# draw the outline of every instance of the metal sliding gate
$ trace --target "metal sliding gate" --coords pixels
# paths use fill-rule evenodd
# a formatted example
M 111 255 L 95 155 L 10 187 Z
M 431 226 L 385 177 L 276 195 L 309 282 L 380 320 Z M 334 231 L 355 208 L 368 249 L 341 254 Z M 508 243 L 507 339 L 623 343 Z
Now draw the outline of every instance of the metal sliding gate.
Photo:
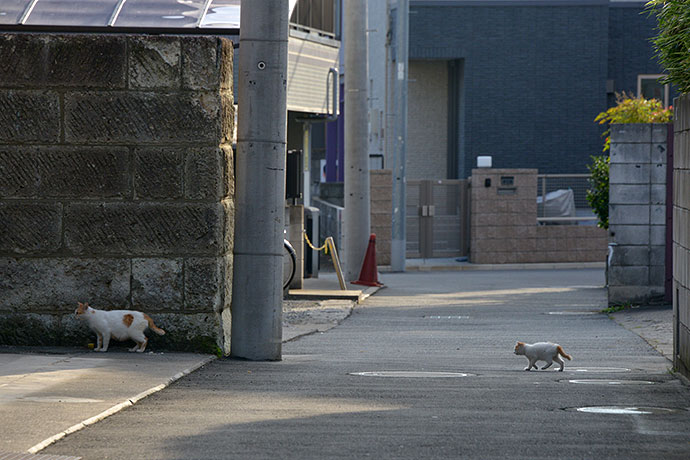
M 407 182 L 406 254 L 407 258 L 426 258 L 463 257 L 469 254 L 469 182 L 465 180 L 411 180 Z

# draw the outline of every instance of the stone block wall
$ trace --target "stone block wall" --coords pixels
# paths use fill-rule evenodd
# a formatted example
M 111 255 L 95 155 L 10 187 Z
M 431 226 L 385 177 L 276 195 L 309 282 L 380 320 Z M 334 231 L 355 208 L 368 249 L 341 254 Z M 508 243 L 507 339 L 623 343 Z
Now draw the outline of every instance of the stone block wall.
M 618 124 L 611 127 L 611 139 L 609 184 L 609 230 L 610 240 L 614 245 L 608 269 L 608 287 L 609 304 L 636 303 L 646 303 L 663 296 L 665 279 L 666 184 L 667 143 L 668 124 Z
M 471 229 L 470 262 L 480 264 L 586 262 L 604 262 L 606 257 L 607 239 L 605 230 L 592 226 L 564 225 L 537 225 L 537 169 L 493 169 L 473 169 L 471 180 Z
M 673 206 L 673 295 L 674 317 L 674 366 L 690 378 L 690 94 L 675 100 L 674 143 L 674 162 L 673 179 L 674 183 Z
M 151 347 L 212 351 L 224 347 L 224 320 L 229 320 L 232 269 L 234 176 L 230 135 L 233 127 L 232 42 L 217 37 L 74 34 L 6 34 L 0 36 L 0 169 L 0 345 L 84 345 L 95 337 L 71 315 L 79 300 L 104 309 L 134 309 L 146 311 L 168 334 L 151 338 Z
M 392 170 L 370 170 L 371 208 L 371 232 L 376 234 L 376 260 L 378 265 L 390 265 L 391 259 L 392 223 L 391 219 L 392 201 Z

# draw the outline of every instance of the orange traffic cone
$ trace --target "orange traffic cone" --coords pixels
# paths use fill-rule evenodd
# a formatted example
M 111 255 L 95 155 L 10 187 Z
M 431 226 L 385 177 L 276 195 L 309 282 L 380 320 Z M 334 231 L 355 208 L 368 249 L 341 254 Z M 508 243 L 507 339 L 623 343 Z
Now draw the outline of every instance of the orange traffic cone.
M 356 284 L 368 286 L 383 286 L 383 284 L 378 281 L 377 276 L 376 251 L 375 252 L 376 235 L 371 233 L 368 246 L 364 260 L 359 277 L 358 281 L 352 281 L 352 284 Z

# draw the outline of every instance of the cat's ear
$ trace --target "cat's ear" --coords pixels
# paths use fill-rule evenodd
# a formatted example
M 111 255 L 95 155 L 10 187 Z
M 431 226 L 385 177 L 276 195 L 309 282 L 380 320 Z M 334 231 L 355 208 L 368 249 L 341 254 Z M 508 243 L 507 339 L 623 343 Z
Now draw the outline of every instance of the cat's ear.
M 516 345 L 520 346 L 524 345 L 524 342 L 518 341 Z

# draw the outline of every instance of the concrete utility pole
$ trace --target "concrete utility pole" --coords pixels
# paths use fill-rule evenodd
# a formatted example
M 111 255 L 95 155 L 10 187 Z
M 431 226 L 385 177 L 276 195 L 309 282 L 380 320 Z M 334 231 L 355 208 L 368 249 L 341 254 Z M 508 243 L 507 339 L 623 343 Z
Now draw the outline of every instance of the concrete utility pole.
M 367 59 L 367 0 L 345 0 L 344 25 L 345 94 L 344 103 L 345 117 L 344 142 L 345 154 L 343 240 L 344 269 L 346 281 L 356 280 L 359 274 L 370 236 L 370 188 L 368 146 L 368 115 L 367 86 L 368 82 Z
M 391 93 L 389 106 L 392 112 L 388 132 L 393 180 L 392 195 L 393 208 L 392 217 L 391 269 L 396 272 L 405 271 L 406 248 L 406 175 L 405 169 L 406 155 L 408 91 L 408 41 L 409 19 L 409 0 L 398 0 L 391 4 L 391 17 L 392 37 L 390 45 L 390 57 L 389 78 Z
M 282 258 L 285 200 L 286 137 L 287 125 L 287 97 L 288 0 L 242 0 L 239 57 L 238 103 L 238 132 L 236 166 L 236 200 L 231 345 L 231 356 L 253 360 L 280 360 L 282 337 Z

